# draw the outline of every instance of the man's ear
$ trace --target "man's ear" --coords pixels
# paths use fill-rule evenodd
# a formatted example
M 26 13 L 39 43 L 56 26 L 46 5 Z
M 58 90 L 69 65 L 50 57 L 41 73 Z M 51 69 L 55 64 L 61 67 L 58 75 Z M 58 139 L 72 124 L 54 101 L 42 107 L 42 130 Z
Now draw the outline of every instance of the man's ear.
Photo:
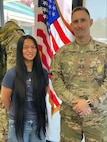
M 90 19 L 90 25 L 91 27 L 93 23 L 93 19 Z

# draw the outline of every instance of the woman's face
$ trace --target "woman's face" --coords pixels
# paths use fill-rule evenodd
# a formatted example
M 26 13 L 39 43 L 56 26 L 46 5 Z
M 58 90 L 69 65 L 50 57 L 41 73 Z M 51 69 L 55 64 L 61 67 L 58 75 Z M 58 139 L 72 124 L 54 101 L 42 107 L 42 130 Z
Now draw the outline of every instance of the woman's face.
M 31 39 L 25 39 L 24 41 L 23 48 L 22 53 L 23 51 L 23 56 L 26 62 L 27 61 L 33 61 L 34 57 L 35 58 L 37 51 L 37 50 L 34 43 Z

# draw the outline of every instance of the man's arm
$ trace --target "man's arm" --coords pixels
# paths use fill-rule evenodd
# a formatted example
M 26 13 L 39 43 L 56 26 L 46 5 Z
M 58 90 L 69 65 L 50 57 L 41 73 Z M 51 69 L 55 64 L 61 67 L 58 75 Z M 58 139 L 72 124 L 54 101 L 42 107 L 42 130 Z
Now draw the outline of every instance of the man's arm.
M 56 55 L 54 55 L 53 59 L 52 59 L 50 71 L 52 74 L 52 84 L 57 96 L 65 103 L 67 103 L 71 105 L 72 105 L 71 101 L 74 99 L 75 99 L 76 96 L 73 96 L 72 92 L 68 90 L 64 82 L 62 73 L 60 59 L 61 61 L 61 55 L 59 51 L 58 51 Z

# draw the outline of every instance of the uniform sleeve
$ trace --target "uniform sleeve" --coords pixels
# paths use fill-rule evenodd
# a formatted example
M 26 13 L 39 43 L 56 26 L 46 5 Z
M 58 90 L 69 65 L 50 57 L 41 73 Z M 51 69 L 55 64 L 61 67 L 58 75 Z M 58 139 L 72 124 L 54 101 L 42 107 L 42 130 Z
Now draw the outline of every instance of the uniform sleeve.
M 103 85 L 102 83 L 101 87 L 99 87 L 98 91 L 94 93 L 90 96 L 90 100 L 93 106 L 96 107 L 97 107 L 101 104 L 105 102 L 107 103 L 107 75 L 106 78 L 104 80 Z M 106 69 L 107 71 L 107 68 Z
M 14 87 L 15 75 L 15 71 L 14 73 L 13 69 L 11 69 L 7 71 L 2 81 L 2 84 L 1 85 L 11 89 L 15 88 Z
M 61 63 L 60 65 L 61 55 L 59 51 L 58 51 L 56 55 L 54 55 L 54 56 L 51 63 L 50 71 L 52 74 L 52 83 L 54 90 L 55 91 L 57 96 L 62 100 L 62 102 L 72 105 L 71 102 L 73 100 L 75 96 L 73 96 L 72 92 L 71 92 L 67 89 L 65 84 L 64 83 L 63 76 L 61 72 Z
M 104 48 L 105 49 L 104 52 L 105 59 L 104 64 L 104 79 L 101 84 L 97 91 L 92 94 L 89 99 L 90 99 L 90 100 L 94 107 L 98 107 L 99 105 L 103 103 L 107 103 L 107 45 L 103 44 L 102 47 L 99 47 L 103 49 Z

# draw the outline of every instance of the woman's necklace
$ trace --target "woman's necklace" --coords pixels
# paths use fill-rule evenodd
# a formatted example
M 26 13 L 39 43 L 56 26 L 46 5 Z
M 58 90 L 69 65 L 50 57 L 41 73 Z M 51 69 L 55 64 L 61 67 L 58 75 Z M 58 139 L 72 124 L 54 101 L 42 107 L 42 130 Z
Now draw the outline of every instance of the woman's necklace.
M 27 81 L 27 85 L 30 85 L 31 83 L 31 79 L 32 81 L 31 76 L 31 72 L 28 72 Z

